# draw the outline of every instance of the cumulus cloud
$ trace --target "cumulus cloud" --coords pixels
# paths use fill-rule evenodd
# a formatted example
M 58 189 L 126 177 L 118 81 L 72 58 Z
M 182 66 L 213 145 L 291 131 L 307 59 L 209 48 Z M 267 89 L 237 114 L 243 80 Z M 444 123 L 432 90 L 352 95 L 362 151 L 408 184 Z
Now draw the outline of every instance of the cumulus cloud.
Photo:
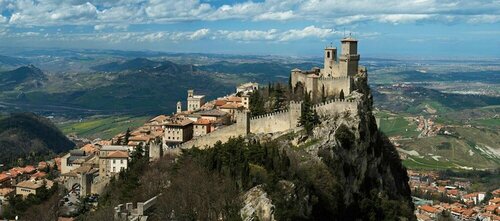
M 360 0 L 356 1 L 348 0 L 266 0 L 258 2 L 252 1 L 236 2 L 217 6 L 209 1 L 191 0 L 92 0 L 85 1 L 77 0 L 68 1 L 58 0 L 0 0 L 0 7 L 6 9 L 11 13 L 6 18 L 0 19 L 14 25 L 37 26 L 77 24 L 99 25 L 109 23 L 113 24 L 127 22 L 133 24 L 148 24 L 155 23 L 160 24 L 189 21 L 236 19 L 247 21 L 284 20 L 306 20 L 343 25 L 369 21 L 398 24 L 403 23 L 426 21 L 445 22 L 457 20 L 473 23 L 494 23 L 499 22 L 500 4 L 497 0 L 482 0 L 478 1 L 462 0 Z

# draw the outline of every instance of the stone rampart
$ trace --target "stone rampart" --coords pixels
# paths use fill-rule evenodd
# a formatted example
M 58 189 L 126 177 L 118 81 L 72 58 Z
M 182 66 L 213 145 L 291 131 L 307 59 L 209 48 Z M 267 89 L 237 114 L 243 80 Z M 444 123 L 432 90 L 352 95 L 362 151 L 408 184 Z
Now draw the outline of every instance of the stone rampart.
M 239 128 L 236 122 L 235 124 L 229 125 L 202 136 L 197 137 L 189 141 L 184 143 L 177 147 L 184 148 L 191 148 L 194 146 L 199 148 L 202 149 L 206 148 L 207 146 L 211 146 L 213 145 L 218 141 L 226 142 L 228 139 L 232 137 L 245 136 L 246 134 L 247 133 Z
M 289 110 L 283 110 L 285 111 L 280 111 L 272 113 L 254 117 L 250 119 L 250 131 L 255 134 L 262 133 L 273 133 L 286 130 L 291 129 L 292 125 L 290 125 L 290 114 Z
M 333 114 L 335 113 L 339 113 L 347 111 L 354 112 L 352 113 L 357 112 L 357 105 L 358 107 L 357 101 L 334 99 L 332 99 L 319 104 L 314 105 L 313 108 L 317 113 L 320 117 L 328 116 Z

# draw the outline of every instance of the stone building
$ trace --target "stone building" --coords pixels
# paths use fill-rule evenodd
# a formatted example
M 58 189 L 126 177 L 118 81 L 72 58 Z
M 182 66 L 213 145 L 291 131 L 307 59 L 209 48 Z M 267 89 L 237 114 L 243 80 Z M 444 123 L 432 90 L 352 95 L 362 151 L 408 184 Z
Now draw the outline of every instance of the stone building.
M 211 121 L 207 119 L 199 119 L 193 123 L 193 135 L 194 137 L 201 136 L 205 135 L 211 132 Z
M 182 143 L 191 140 L 193 136 L 193 121 L 190 120 L 186 118 L 172 118 L 164 123 L 164 135 L 163 139 L 166 144 L 171 143 L 169 144 L 176 143 Z
M 293 69 L 291 72 L 291 80 L 292 88 L 296 90 L 300 87 L 304 88 L 304 92 L 310 93 L 312 98 L 317 100 L 323 96 L 328 97 L 339 96 L 341 92 L 345 95 L 349 95 L 354 90 L 353 77 L 362 73 L 366 73 L 366 68 L 359 65 L 360 56 L 357 51 L 357 40 L 350 37 L 348 37 L 341 40 L 341 52 L 339 57 L 337 53 L 337 48 L 332 46 L 324 48 L 324 64 L 323 69 L 316 67 L 308 71 L 303 71 L 299 69 Z
M 21 182 L 16 185 L 16 195 L 22 195 L 24 199 L 25 198 L 29 195 L 31 194 L 36 195 L 41 188 L 45 188 L 50 189 L 54 182 L 46 179 L 42 179 L 44 180 L 29 180 Z
M 101 149 L 99 153 L 99 176 L 103 177 L 112 175 L 112 161 L 109 160 L 114 158 L 110 158 L 107 156 L 118 151 L 121 152 L 126 152 L 127 154 L 132 151 L 129 146 L 111 145 L 104 145 Z M 115 166 L 115 172 L 116 170 L 116 164 Z
M 194 111 L 200 109 L 205 103 L 205 95 L 196 95 L 194 94 L 194 90 L 188 90 L 187 105 L 187 110 L 190 111 Z M 181 111 L 179 107 L 179 102 L 177 105 L 177 112 L 179 112 Z
M 257 90 L 258 90 L 259 86 L 258 83 L 254 82 L 248 82 L 240 85 L 236 88 L 236 93 L 240 93 L 247 94 L 252 93 Z

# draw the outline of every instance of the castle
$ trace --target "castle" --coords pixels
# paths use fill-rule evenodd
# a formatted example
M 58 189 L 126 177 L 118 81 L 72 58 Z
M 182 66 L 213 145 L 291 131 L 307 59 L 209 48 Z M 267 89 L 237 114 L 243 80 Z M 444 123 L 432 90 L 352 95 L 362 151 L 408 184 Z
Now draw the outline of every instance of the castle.
M 337 48 L 331 46 L 324 48 L 324 65 L 323 69 L 316 67 L 308 71 L 303 71 L 296 68 L 291 71 L 291 81 L 292 87 L 295 91 L 301 86 L 315 101 L 322 97 L 337 97 L 341 94 L 348 95 L 355 89 L 353 85 L 353 77 L 362 73 L 366 73 L 366 68 L 359 65 L 360 56 L 357 52 L 357 40 L 350 37 L 341 39 L 341 53 L 339 59 L 337 55 Z

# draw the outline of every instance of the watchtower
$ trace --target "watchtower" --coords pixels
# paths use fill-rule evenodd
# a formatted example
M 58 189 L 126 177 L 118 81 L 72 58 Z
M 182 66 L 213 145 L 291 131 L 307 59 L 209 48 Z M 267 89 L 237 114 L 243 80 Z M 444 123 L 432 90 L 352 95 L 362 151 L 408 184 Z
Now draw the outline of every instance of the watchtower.
M 246 135 L 250 133 L 250 121 L 249 112 L 245 110 L 240 110 L 235 113 L 237 129 L 240 132 L 242 132 Z
M 333 70 L 336 64 L 337 60 L 337 48 L 335 47 L 329 46 L 324 49 L 324 68 L 322 72 L 323 77 L 328 77 L 333 76 Z
M 358 68 L 360 56 L 357 52 L 357 40 L 353 38 L 349 37 L 348 37 L 341 40 L 341 50 L 342 48 L 340 59 L 339 58 L 340 64 L 340 71 L 342 76 L 353 76 L 357 74 L 358 72 Z

